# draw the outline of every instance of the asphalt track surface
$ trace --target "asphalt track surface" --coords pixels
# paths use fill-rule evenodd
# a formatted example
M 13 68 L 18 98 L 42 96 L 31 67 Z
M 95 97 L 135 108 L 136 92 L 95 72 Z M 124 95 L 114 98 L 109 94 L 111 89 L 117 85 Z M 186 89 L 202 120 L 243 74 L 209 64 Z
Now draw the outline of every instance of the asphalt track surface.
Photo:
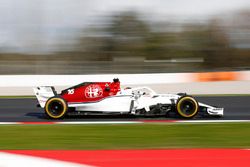
M 0 98 L 0 122 L 43 122 L 52 121 L 54 120 L 49 120 L 45 117 L 43 109 L 36 107 L 37 101 L 35 98 L 18 98 L 14 99 L 8 98 Z M 231 120 L 250 120 L 250 96 L 221 96 L 207 97 L 196 97 L 197 100 L 204 103 L 221 107 L 224 107 L 224 117 L 220 118 L 196 118 L 199 119 L 207 119 L 212 120 L 210 119 Z M 150 117 L 150 118 L 141 117 L 121 116 L 122 115 L 116 116 L 109 116 L 91 116 L 67 117 L 61 121 L 123 121 L 148 120 L 171 120 L 174 118 L 166 118 L 162 117 L 154 118 Z

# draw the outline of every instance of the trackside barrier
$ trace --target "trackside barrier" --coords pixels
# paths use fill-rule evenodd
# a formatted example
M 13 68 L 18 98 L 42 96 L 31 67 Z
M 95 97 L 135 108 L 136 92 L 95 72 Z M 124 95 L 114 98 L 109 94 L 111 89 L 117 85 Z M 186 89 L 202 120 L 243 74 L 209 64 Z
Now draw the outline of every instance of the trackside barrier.
M 33 95 L 31 88 L 37 86 L 55 86 L 58 91 L 70 86 L 83 82 L 93 82 L 112 81 L 113 78 L 119 78 L 122 86 L 149 86 L 159 93 L 172 93 L 185 92 L 193 94 L 250 94 L 250 71 L 243 71 L 239 72 L 220 72 L 198 73 L 166 73 L 144 74 L 118 74 L 96 75 L 0 75 L 0 96 L 25 95 Z

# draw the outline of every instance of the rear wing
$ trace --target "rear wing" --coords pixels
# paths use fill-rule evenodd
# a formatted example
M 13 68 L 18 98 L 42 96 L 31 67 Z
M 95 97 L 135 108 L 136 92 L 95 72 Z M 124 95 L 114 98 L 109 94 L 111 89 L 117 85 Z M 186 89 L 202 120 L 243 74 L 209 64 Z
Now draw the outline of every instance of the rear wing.
M 54 87 L 50 86 L 41 86 L 33 88 L 33 90 L 35 94 L 41 108 L 44 108 L 46 102 L 49 98 L 57 95 L 57 94 Z

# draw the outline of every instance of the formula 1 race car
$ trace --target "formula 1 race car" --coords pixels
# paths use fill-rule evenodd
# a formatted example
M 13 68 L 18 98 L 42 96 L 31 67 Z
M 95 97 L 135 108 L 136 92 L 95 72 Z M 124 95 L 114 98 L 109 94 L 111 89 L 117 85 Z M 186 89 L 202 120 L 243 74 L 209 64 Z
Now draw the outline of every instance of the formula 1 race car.
M 120 83 L 119 79 L 113 79 L 113 82 L 84 82 L 78 85 L 65 89 L 59 95 L 55 90 L 55 88 L 51 86 L 40 86 L 33 89 L 39 103 L 39 106 L 45 110 L 45 114 L 50 118 L 55 119 L 59 119 L 68 114 L 77 113 L 86 115 L 89 114 L 126 114 L 148 116 L 167 116 L 176 115 L 183 118 L 192 118 L 199 114 L 201 117 L 212 116 L 220 117 L 223 116 L 223 108 L 219 108 L 197 102 L 195 98 L 184 93 L 178 94 L 158 94 L 148 87 L 140 87 L 132 88 L 128 87 L 124 89 L 120 89 Z

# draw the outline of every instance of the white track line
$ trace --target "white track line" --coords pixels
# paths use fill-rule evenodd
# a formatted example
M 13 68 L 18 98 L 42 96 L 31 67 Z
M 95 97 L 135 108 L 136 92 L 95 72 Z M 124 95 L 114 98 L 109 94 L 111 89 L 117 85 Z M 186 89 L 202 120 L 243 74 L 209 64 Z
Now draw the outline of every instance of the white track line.
M 23 124 L 19 122 L 0 122 L 0 125 L 10 125 L 19 124 Z
M 26 166 L 35 167 L 90 167 L 89 165 L 85 165 L 74 163 L 67 162 L 63 161 L 55 160 L 44 158 L 30 156 L 24 155 L 14 154 L 2 152 L 0 152 L 0 167 L 28 167 Z
M 172 121 L 166 120 L 166 122 L 161 120 L 153 120 L 149 121 L 145 120 L 146 121 L 79 121 L 53 122 L 0 122 L 0 125 L 53 125 L 57 124 L 64 125 L 89 125 L 108 124 L 152 124 L 156 123 L 165 124 L 186 123 L 198 123 L 196 124 L 203 123 L 242 123 L 246 122 L 246 123 L 250 122 L 250 120 L 180 120 Z

